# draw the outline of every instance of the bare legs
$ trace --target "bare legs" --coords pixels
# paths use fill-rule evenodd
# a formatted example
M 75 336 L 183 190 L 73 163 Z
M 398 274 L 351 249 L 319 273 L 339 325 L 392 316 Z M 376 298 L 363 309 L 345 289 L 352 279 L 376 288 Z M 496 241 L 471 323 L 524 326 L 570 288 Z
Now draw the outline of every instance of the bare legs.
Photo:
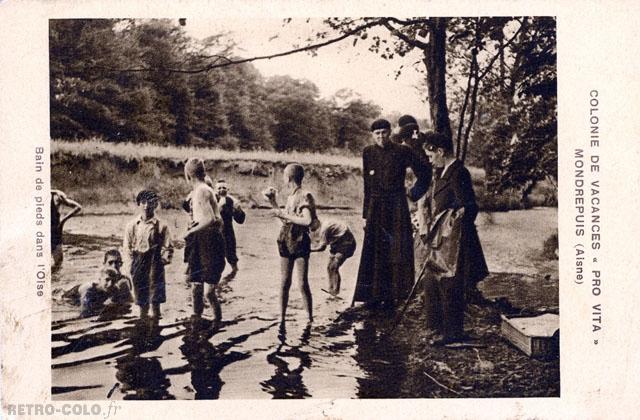
M 52 272 L 57 272 L 61 268 L 63 260 L 63 254 L 62 245 L 60 244 L 53 248 L 51 252 L 52 254 L 51 266 Z
M 194 282 L 192 285 L 193 309 L 195 315 L 199 317 L 201 316 L 204 310 L 204 297 L 206 297 L 210 304 L 213 310 L 213 314 L 214 322 L 220 322 L 222 317 L 220 304 L 216 294 L 216 285 L 206 283 L 206 291 L 204 283 L 198 282 Z
M 286 311 L 288 304 L 290 287 L 292 282 L 293 272 L 295 267 L 297 282 L 302 294 L 303 304 L 307 312 L 309 322 L 313 321 L 312 298 L 308 280 L 308 258 L 298 258 L 294 260 L 282 257 L 281 260 L 281 288 L 280 295 L 281 317 L 281 322 L 285 322 Z
M 343 254 L 339 253 L 330 255 L 328 264 L 327 269 L 329 281 L 329 291 L 331 295 L 336 296 L 339 294 L 341 282 L 341 277 L 339 271 L 339 269 L 346 259 Z

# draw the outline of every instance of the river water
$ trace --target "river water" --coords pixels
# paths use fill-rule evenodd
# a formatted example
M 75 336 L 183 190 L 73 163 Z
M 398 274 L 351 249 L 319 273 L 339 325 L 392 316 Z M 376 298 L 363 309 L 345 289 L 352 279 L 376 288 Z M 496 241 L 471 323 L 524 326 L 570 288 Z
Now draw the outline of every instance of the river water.
M 123 229 L 131 214 L 88 214 L 69 220 L 65 233 L 65 263 L 53 280 L 54 298 L 52 318 L 52 392 L 55 399 L 72 400 L 95 399 L 148 399 L 333 398 L 390 398 L 399 396 L 407 351 L 400 340 L 389 339 L 385 333 L 391 323 L 389 314 L 373 315 L 349 309 L 356 278 L 363 233 L 360 213 L 353 211 L 332 212 L 331 217 L 344 219 L 351 225 L 359 245 L 356 253 L 341 269 L 343 280 L 339 299 L 333 298 L 321 290 L 329 285 L 326 274 L 327 253 L 312 256 L 309 275 L 313 298 L 315 322 L 308 326 L 297 284 L 292 286 L 285 330 L 279 329 L 278 314 L 279 259 L 275 243 L 280 222 L 262 210 L 248 210 L 247 223 L 236 227 L 240 270 L 235 278 L 221 286 L 223 325 L 214 334 L 207 320 L 193 324 L 188 318 L 191 314 L 190 289 L 183 279 L 182 248 L 176 251 L 173 263 L 167 266 L 167 300 L 159 323 L 139 322 L 134 312 L 110 318 L 78 318 L 78 308 L 60 298 L 62 290 L 97 277 L 105 248 L 120 246 Z M 490 270 L 499 274 L 482 286 L 484 295 L 506 296 L 522 306 L 533 300 L 536 305 L 557 306 L 557 262 L 545 262 L 537 257 L 543 240 L 557 227 L 557 212 L 554 208 L 530 210 L 479 216 L 477 223 Z M 176 211 L 160 211 L 158 216 L 167 222 L 178 240 L 185 227 L 188 217 Z

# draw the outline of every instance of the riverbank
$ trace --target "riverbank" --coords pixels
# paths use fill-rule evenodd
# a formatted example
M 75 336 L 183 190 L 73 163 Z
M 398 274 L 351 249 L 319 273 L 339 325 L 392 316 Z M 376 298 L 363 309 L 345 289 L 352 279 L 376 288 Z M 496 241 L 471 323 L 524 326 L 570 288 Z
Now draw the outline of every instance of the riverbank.
M 178 209 L 189 188 L 183 178 L 184 163 L 189 157 L 198 156 L 204 159 L 207 171 L 214 180 L 225 179 L 233 192 L 248 208 L 266 205 L 260 193 L 267 186 L 282 187 L 282 172 L 287 163 L 298 162 L 305 166 L 305 187 L 314 193 L 317 203 L 323 207 L 360 209 L 363 193 L 360 157 L 310 153 L 286 153 L 243 151 L 234 152 L 214 149 L 166 147 L 154 145 L 125 143 L 121 144 L 108 143 L 97 140 L 88 140 L 77 142 L 54 140 L 51 144 L 51 187 L 63 190 L 71 197 L 86 206 L 103 209 L 109 205 L 134 207 L 133 200 L 137 191 L 143 188 L 153 188 L 161 194 L 163 208 Z M 512 193 L 496 195 L 487 193 L 484 183 L 484 170 L 469 167 L 480 209 L 490 211 L 503 211 L 522 208 L 519 195 Z M 530 195 L 530 205 L 538 207 L 549 201 L 549 188 L 543 185 Z

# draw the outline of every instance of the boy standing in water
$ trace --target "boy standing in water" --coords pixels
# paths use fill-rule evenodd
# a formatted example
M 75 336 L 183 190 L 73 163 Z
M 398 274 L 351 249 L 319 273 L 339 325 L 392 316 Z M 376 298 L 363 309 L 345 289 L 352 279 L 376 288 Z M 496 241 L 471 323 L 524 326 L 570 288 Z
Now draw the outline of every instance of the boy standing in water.
M 189 208 L 192 220 L 185 235 L 185 261 L 187 265 L 187 281 L 193 283 L 192 291 L 194 316 L 200 318 L 204 310 L 204 295 L 213 308 L 214 326 L 220 322 L 222 317 L 220 304 L 216 295 L 216 286 L 220 280 L 221 274 L 225 266 L 225 256 L 224 239 L 222 231 L 222 220 L 213 190 L 205 182 L 206 173 L 203 160 L 196 158 L 190 158 L 185 165 L 185 178 L 192 188 L 185 207 Z M 206 283 L 206 292 L 203 288 Z
M 338 295 L 340 290 L 341 278 L 339 270 L 346 260 L 354 254 L 356 247 L 356 240 L 348 225 L 341 221 L 333 220 L 327 220 L 321 221 L 317 219 L 310 225 L 311 233 L 311 237 L 314 245 L 311 249 L 311 252 L 321 252 L 325 250 L 328 245 L 330 248 L 330 255 L 327 269 L 329 280 L 329 288 L 328 292 L 334 297 Z
M 284 181 L 291 192 L 287 200 L 284 210 L 279 209 L 272 191 L 267 196 L 275 210 L 274 216 L 280 218 L 283 223 L 277 242 L 281 261 L 281 287 L 280 294 L 281 316 L 281 324 L 284 324 L 294 266 L 296 269 L 296 275 L 303 299 L 303 303 L 308 315 L 308 321 L 313 322 L 312 298 L 308 280 L 308 267 L 310 251 L 309 227 L 316 217 L 315 201 L 311 193 L 302 190 L 302 182 L 304 175 L 304 168 L 298 164 L 290 164 L 285 167 L 283 174 Z
M 133 220 L 127 225 L 124 236 L 123 249 L 129 263 L 135 298 L 135 302 L 140 308 L 140 318 L 147 318 L 150 304 L 151 304 L 153 318 L 160 319 L 160 305 L 166 301 L 165 286 L 165 265 L 170 263 L 173 255 L 173 248 L 168 228 L 166 224 L 155 217 L 155 212 L 160 197 L 154 192 L 149 190 L 143 190 L 136 196 L 136 202 L 140 210 L 140 215 Z
M 224 278 L 227 280 L 234 278 L 238 270 L 238 259 L 236 249 L 236 240 L 233 223 L 243 224 L 246 216 L 240 205 L 239 200 L 233 197 L 228 194 L 228 184 L 223 180 L 218 180 L 213 189 L 220 209 L 220 213 L 223 221 L 223 230 L 225 242 L 225 249 L 226 261 L 230 264 L 232 271 Z
M 56 271 L 60 269 L 63 261 L 62 238 L 63 226 L 66 221 L 82 210 L 81 205 L 77 202 L 68 198 L 65 193 L 59 190 L 51 189 L 51 243 L 52 265 L 52 271 Z M 62 216 L 62 207 L 68 207 L 72 209 L 66 215 Z

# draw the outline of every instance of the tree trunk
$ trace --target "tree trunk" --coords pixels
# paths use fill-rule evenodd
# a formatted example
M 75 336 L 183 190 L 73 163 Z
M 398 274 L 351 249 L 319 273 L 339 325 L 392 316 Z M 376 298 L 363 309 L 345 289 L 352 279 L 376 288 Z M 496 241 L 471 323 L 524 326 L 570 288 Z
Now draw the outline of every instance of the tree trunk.
M 446 36 L 447 18 L 432 18 L 429 27 L 430 36 L 428 46 L 424 52 L 424 61 L 427 71 L 428 102 L 430 110 L 430 115 L 434 130 L 452 139 L 448 108 L 446 98 Z

